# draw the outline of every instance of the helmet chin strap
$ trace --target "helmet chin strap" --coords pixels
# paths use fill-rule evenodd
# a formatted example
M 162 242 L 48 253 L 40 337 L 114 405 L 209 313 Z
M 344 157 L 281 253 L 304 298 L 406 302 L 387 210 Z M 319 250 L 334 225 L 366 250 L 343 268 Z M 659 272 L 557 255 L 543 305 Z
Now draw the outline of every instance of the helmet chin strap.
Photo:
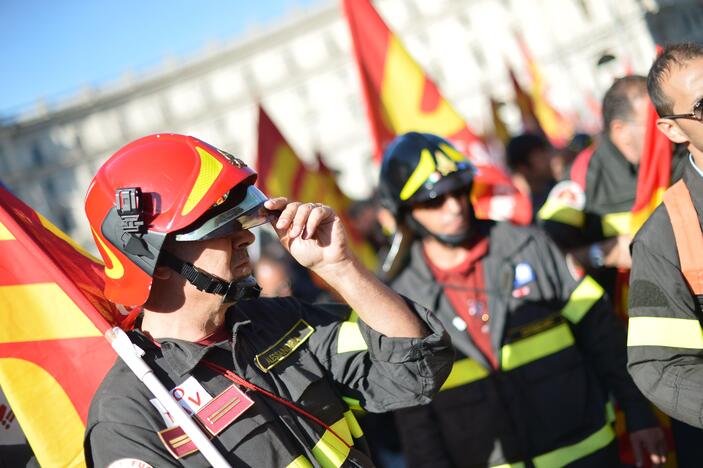
M 244 300 L 255 299 L 259 297 L 261 290 L 254 277 L 250 275 L 244 278 L 230 282 L 225 281 L 215 276 L 200 270 L 190 263 L 183 261 L 166 251 L 162 251 L 159 259 L 160 263 L 172 269 L 201 291 L 222 296 L 222 303 L 231 304 Z
M 431 231 L 426 228 L 408 213 L 406 217 L 406 222 L 409 228 L 422 238 L 431 237 L 444 244 L 451 247 L 457 247 L 462 245 L 472 238 L 473 232 L 470 225 L 464 232 L 458 234 L 448 235 L 438 234 Z

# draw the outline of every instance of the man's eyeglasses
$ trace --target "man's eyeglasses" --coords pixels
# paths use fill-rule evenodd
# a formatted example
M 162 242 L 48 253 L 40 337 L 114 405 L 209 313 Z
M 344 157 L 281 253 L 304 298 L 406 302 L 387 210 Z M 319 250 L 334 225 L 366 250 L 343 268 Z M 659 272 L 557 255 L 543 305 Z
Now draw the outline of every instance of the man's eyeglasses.
M 693 108 L 692 112 L 684 114 L 676 114 L 661 116 L 661 118 L 670 119 L 689 119 L 698 121 L 703 123 L 703 99 L 699 99 L 695 104 Z

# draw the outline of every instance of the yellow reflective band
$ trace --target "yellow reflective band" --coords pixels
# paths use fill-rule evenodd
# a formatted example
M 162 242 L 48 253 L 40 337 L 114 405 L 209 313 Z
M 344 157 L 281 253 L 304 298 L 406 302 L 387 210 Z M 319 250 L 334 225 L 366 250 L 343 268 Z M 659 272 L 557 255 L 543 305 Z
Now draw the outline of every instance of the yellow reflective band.
M 439 146 L 442 151 L 452 159 L 457 162 L 464 162 L 468 159 L 461 153 L 457 150 L 451 146 L 443 143 L 439 143 Z
M 217 178 L 221 171 L 223 166 L 221 162 L 205 150 L 199 147 L 196 147 L 201 162 L 198 175 L 180 215 L 186 216 L 200 202 Z
M 285 467 L 288 468 L 313 468 L 313 466 L 309 460 L 304 455 L 300 455 L 294 460 L 289 464 Z
M 417 166 L 407 181 L 400 193 L 400 198 L 404 201 L 409 199 L 425 182 L 428 178 L 436 169 L 435 163 L 428 149 L 423 149 L 420 156 L 420 160 Z
M 571 294 L 569 300 L 562 310 L 561 315 L 574 324 L 578 324 L 596 302 L 604 296 L 604 290 L 591 276 L 585 276 L 580 283 Z
M 522 462 L 519 462 L 515 463 L 510 463 L 498 465 L 493 465 L 489 468 L 524 468 L 525 464 Z
M 334 434 L 327 429 L 321 438 L 312 449 L 313 455 L 319 464 L 324 468 L 339 468 L 344 462 L 349 454 L 350 448 L 346 445 Z M 346 418 L 342 418 L 330 427 L 338 436 L 342 437 L 347 444 L 353 445 L 353 441 Z
M 605 410 L 606 412 L 606 420 L 611 424 L 615 423 L 616 419 L 616 412 L 612 400 L 609 400 L 606 404 Z
M 609 423 L 606 423 L 600 430 L 583 440 L 575 444 L 557 449 L 534 458 L 533 463 L 536 468 L 548 468 L 567 465 L 575 461 L 594 453 L 610 444 L 614 439 L 615 435 Z
M 355 310 L 351 310 L 350 314 L 347 320 L 348 322 L 352 322 L 354 323 L 358 322 L 359 317 Z
M 629 321 L 627 346 L 656 346 L 691 349 L 703 349 L 703 330 L 699 321 L 694 319 L 687 319 L 656 317 L 631 317 Z
M 611 213 L 602 216 L 601 221 L 603 234 L 607 237 L 631 233 L 631 225 L 632 221 L 631 216 L 631 212 L 621 212 L 619 213 Z
M 547 200 L 539 211 L 537 217 L 542 220 L 547 221 L 557 222 L 580 228 L 585 224 L 585 216 L 583 212 L 577 209 L 562 203 L 557 199 L 552 199 L 548 198 Z
M 483 367 L 477 362 L 470 358 L 464 358 L 454 362 L 450 374 L 440 389 L 442 391 L 471 383 L 484 378 L 489 375 L 489 371 Z
M 366 413 L 366 412 L 361 405 L 360 401 L 356 399 L 350 397 L 342 396 L 342 400 L 346 403 L 350 410 L 354 412 L 362 414 Z
M 341 323 L 338 334 L 337 349 L 338 354 L 349 352 L 364 351 L 368 349 L 368 347 L 362 336 L 358 323 L 347 321 Z
M 14 240 L 15 238 L 12 234 L 7 227 L 0 223 L 0 241 L 9 240 Z
M 364 434 L 362 429 L 354 415 L 352 411 L 348 411 L 344 413 L 345 420 L 348 426 L 351 434 L 353 438 L 357 439 L 362 438 Z
M 567 324 L 563 323 L 562 324 L 532 336 L 510 344 L 504 345 L 501 350 L 501 366 L 503 370 L 511 370 L 547 356 L 567 348 L 574 344 L 574 338 Z

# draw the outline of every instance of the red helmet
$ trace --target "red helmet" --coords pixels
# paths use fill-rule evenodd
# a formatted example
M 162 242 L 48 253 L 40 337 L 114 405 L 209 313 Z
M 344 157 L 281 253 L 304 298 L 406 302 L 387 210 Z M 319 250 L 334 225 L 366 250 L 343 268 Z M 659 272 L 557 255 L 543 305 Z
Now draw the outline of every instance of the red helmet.
M 153 276 L 166 236 L 170 234 L 178 240 L 201 240 L 225 236 L 239 229 L 247 229 L 266 222 L 268 218 L 262 206 L 267 197 L 254 186 L 257 174 L 237 158 L 194 137 L 172 134 L 158 134 L 139 139 L 118 150 L 98 171 L 90 185 L 86 197 L 85 208 L 94 238 L 105 263 L 106 282 L 105 295 L 113 302 L 129 306 L 142 305 L 148 298 Z

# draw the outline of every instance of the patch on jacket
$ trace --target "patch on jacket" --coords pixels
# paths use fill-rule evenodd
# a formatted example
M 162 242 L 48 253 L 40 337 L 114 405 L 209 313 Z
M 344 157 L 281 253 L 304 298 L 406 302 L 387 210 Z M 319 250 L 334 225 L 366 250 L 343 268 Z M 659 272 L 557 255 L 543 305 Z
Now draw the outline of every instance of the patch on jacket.
M 510 328 L 506 333 L 505 343 L 512 343 L 538 334 L 558 326 L 565 322 L 558 312 L 547 317 L 537 321 L 531 322 L 527 324 Z
M 260 369 L 266 372 L 289 356 L 303 343 L 309 338 L 315 329 L 301 318 L 296 324 L 281 337 L 278 341 L 263 352 L 256 355 L 255 362 Z

